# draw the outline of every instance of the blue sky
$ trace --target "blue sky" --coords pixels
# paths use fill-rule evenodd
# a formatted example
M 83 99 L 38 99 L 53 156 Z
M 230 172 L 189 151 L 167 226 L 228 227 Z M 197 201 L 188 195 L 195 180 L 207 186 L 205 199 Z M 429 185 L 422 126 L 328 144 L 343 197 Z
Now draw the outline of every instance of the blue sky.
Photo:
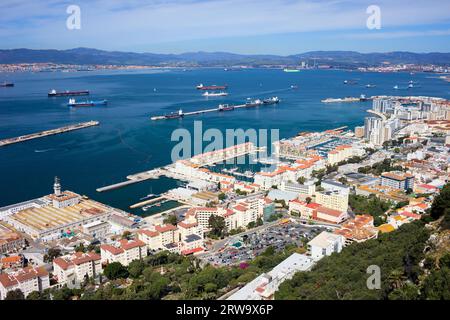
M 78 47 L 87 47 L 110 50 L 141 52 L 174 53 L 197 51 L 224 51 L 251 54 L 278 54 L 285 55 L 316 50 L 353 50 L 363 52 L 410 51 L 419 52 L 450 52 L 450 1 L 446 0 L 247 0 L 75 0 L 68 1 L 53 0 L 0 0 L 0 48 L 68 49 Z M 81 10 L 81 30 L 70 30 L 66 28 L 67 15 L 66 10 L 69 5 L 78 5 Z M 381 11 L 381 30 L 369 30 L 365 22 L 369 16 L 366 12 L 368 5 L 378 5 Z

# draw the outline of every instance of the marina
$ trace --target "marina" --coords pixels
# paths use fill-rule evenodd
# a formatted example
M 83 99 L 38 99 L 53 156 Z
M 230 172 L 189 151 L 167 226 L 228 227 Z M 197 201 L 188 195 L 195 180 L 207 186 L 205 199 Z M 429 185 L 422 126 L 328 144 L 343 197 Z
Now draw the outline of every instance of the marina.
M 58 134 L 90 127 L 99 125 L 99 121 L 90 121 L 88 122 L 80 123 L 63 127 L 58 128 L 44 131 L 36 133 L 25 135 L 17 137 L 0 140 L 0 147 L 12 144 L 26 141 L 30 140 Z

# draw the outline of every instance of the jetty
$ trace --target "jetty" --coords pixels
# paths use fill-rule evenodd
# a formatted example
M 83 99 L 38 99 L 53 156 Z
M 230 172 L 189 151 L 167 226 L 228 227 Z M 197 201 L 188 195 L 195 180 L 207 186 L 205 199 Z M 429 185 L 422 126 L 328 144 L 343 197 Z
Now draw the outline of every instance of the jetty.
M 6 139 L 0 140 L 0 147 L 12 144 L 26 141 L 30 140 L 58 134 L 90 127 L 99 125 L 99 121 L 88 121 L 90 122 L 85 122 L 66 126 L 58 128 L 30 134 Z
M 163 200 L 167 198 L 165 196 L 161 196 L 156 198 L 155 198 L 140 202 L 130 206 L 130 209 L 135 209 L 140 207 L 144 207 L 144 206 L 158 202 Z
M 322 103 L 342 103 L 361 102 L 371 100 L 375 99 L 374 98 L 373 96 L 371 97 L 367 97 L 364 95 L 359 96 L 361 97 L 354 97 L 336 98 L 329 98 L 321 100 Z
M 181 118 L 186 116 L 190 116 L 213 112 L 225 112 L 232 111 L 236 109 L 249 108 L 270 105 L 277 105 L 280 101 L 277 96 L 271 98 L 262 100 L 258 99 L 244 104 L 238 105 L 220 105 L 216 108 L 206 109 L 189 112 L 183 112 L 180 110 L 173 116 L 168 116 L 164 115 L 151 117 L 151 120 L 159 120 L 174 119 Z
M 162 175 L 164 175 L 164 168 L 162 167 L 163 168 L 159 168 L 148 171 L 135 174 L 127 176 L 127 180 L 125 181 L 99 188 L 96 189 L 97 192 L 104 192 L 112 190 L 121 188 L 126 186 L 144 181 L 151 179 L 157 179 Z

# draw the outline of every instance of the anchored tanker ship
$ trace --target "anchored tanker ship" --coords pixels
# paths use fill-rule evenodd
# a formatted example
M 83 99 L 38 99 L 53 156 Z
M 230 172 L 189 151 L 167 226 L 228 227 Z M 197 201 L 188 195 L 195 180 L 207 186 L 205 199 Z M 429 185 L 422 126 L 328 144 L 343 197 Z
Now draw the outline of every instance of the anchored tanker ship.
M 48 93 L 48 97 L 55 97 L 74 96 L 81 96 L 88 95 L 91 93 L 87 90 L 75 91 L 67 91 L 69 90 L 58 92 L 53 89 Z
M 101 105 L 106 105 L 108 100 L 91 101 L 76 102 L 75 99 L 69 99 L 69 101 L 67 105 L 71 107 L 87 107 Z
M 212 91 L 217 90 L 225 90 L 229 87 L 226 85 L 221 86 L 215 85 L 206 86 L 202 84 L 201 84 L 196 87 L 197 90 L 208 90 Z
M 0 83 L 0 87 L 14 87 L 14 83 L 8 82 L 2 82 L 4 83 Z

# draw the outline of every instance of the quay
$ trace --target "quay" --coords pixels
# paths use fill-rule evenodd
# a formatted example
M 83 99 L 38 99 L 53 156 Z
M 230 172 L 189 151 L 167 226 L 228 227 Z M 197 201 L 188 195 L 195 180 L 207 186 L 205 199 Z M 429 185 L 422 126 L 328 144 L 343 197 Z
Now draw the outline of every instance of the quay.
M 127 176 L 127 180 L 122 182 L 99 188 L 96 189 L 97 192 L 104 192 L 116 189 L 147 180 L 152 179 L 157 179 L 161 176 L 164 175 L 163 168 L 159 168 L 157 169 L 156 169 L 131 175 Z
M 134 209 L 148 205 L 154 203 L 158 202 L 162 200 L 167 199 L 165 196 L 162 196 L 155 198 L 140 202 L 130 206 L 130 209 Z
M 0 147 L 12 144 L 26 141 L 30 140 L 58 134 L 90 127 L 99 125 L 99 121 L 90 121 L 88 122 L 80 123 L 66 126 L 54 129 L 44 131 L 36 133 L 25 135 L 17 137 L 0 140 Z
M 207 166 L 225 161 L 228 159 L 235 158 L 248 154 L 256 152 L 258 150 L 265 150 L 262 148 L 256 148 L 252 143 L 249 142 L 235 146 L 203 154 L 198 154 L 186 161 L 194 165 L 201 167 Z M 136 183 L 151 179 L 157 179 L 163 176 L 177 180 L 190 182 L 192 179 L 179 173 L 174 170 L 176 165 L 177 164 L 173 163 L 168 165 L 143 172 L 134 174 L 128 176 L 126 181 L 102 187 L 96 189 L 97 192 L 104 192 L 123 187 Z

